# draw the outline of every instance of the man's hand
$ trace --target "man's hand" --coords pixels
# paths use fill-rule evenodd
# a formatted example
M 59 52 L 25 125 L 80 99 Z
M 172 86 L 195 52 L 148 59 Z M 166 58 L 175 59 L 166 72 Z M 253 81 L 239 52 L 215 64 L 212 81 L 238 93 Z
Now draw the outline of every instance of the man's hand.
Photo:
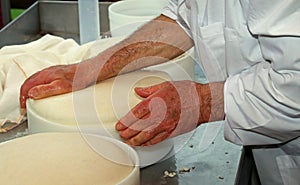
M 220 120 L 224 118 L 223 103 L 223 83 L 215 83 L 211 85 L 207 84 L 206 85 L 200 84 L 190 81 L 178 81 L 174 82 L 166 82 L 153 86 L 145 88 L 136 88 L 135 91 L 138 95 L 145 98 L 145 99 L 136 106 L 116 124 L 116 129 L 127 144 L 135 146 L 143 145 L 144 146 L 156 144 L 168 138 L 176 136 L 190 131 L 196 128 L 201 123 L 207 122 L 210 120 Z M 218 111 L 211 114 L 212 109 Z M 211 92 L 211 90 L 218 91 L 216 92 Z M 216 98 L 216 101 L 211 99 Z M 217 106 L 213 108 L 212 106 Z
M 25 81 L 21 87 L 20 92 L 20 102 L 21 108 L 26 108 L 26 102 L 27 98 L 39 99 L 55 95 L 66 93 L 72 91 L 72 86 L 74 75 L 76 71 L 76 65 L 60 65 L 58 66 L 53 66 L 40 71 L 34 74 Z

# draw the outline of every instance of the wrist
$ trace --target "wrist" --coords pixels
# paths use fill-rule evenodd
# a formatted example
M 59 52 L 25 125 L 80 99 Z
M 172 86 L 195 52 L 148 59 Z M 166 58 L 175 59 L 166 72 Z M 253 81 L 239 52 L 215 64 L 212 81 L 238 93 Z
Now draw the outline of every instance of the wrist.
M 224 82 L 212 82 L 214 83 L 202 84 L 197 84 L 197 89 L 199 98 L 199 102 L 200 108 L 198 124 L 209 122 L 216 121 L 224 120 L 225 115 L 224 110 Z

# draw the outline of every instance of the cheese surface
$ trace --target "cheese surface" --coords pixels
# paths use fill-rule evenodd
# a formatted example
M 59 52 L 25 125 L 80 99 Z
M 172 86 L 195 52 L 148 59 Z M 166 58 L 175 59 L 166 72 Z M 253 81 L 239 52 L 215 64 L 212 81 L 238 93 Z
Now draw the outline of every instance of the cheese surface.
M 75 133 L 44 133 L 42 134 L 35 134 L 15 139 L 5 143 L 0 144 L 0 159 L 1 169 L 0 178 L 2 183 L 8 185 L 75 185 L 81 185 L 104 184 L 108 185 L 112 184 L 116 184 L 129 175 L 133 169 L 133 165 L 132 161 L 128 155 L 116 145 L 96 137 L 90 137 L 90 142 L 102 147 L 102 150 L 114 153 L 118 160 L 107 158 L 108 153 L 103 155 L 93 148 L 82 135 Z M 123 163 L 124 161 L 128 164 Z

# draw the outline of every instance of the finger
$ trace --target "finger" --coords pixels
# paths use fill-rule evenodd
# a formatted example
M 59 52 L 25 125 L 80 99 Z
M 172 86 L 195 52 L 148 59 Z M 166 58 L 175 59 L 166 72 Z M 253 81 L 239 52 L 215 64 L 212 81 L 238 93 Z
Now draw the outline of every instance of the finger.
M 137 94 L 142 97 L 145 98 L 151 95 L 160 89 L 164 87 L 169 83 L 166 82 L 165 82 L 155 85 L 147 87 L 137 87 L 134 89 Z
M 149 106 L 148 107 L 149 103 L 150 100 L 144 100 L 138 104 L 129 112 L 122 118 L 116 123 L 115 128 L 118 131 L 124 130 L 125 129 L 132 125 L 132 124 L 136 122 L 140 119 L 144 118 L 144 119 L 148 117 L 146 115 L 150 113 Z
M 72 86 L 71 82 L 64 80 L 56 80 L 52 82 L 51 83 L 42 85 L 36 86 L 30 89 L 28 93 L 28 97 L 34 99 L 39 99 L 47 97 L 61 94 L 69 92 L 73 91 L 72 90 Z
M 140 133 L 133 137 L 127 140 L 125 140 L 125 143 L 132 146 L 141 146 L 146 142 L 153 138 L 156 135 L 151 134 L 151 135 L 146 134 L 145 136 L 145 132 L 140 132 Z
M 129 128 L 130 127 L 131 127 L 135 130 L 140 130 L 141 132 L 141 129 L 138 129 L 137 126 L 133 126 L 133 124 L 137 124 L 135 125 L 141 124 L 145 124 L 146 126 L 147 122 L 145 121 L 148 117 L 149 119 L 150 114 L 146 114 L 146 115 L 138 120 L 134 123 L 130 123 L 130 125 L 127 124 L 129 123 L 124 124 L 120 121 L 118 121 L 118 123 L 116 125 L 116 130 L 118 131 L 122 131 Z M 144 122 L 142 123 L 139 122 Z
M 135 123 L 134 123 L 129 127 L 119 132 L 121 137 L 126 140 L 127 139 L 134 137 L 136 135 L 148 127 L 150 127 L 152 125 L 151 121 L 150 121 L 143 117 L 143 118 L 139 120 Z M 146 117 L 149 117 L 149 115 L 146 115 Z
M 21 108 L 25 108 L 26 106 L 26 101 L 28 97 L 28 93 L 33 87 L 45 84 L 47 84 L 53 80 L 55 80 L 56 79 L 48 78 L 51 76 L 49 72 L 50 71 L 46 69 L 41 71 L 40 71 L 34 74 L 25 80 L 21 87 L 20 92 L 20 104 Z
M 132 119 L 130 122 L 128 117 L 128 119 L 124 117 L 127 117 L 125 116 L 120 120 L 119 120 L 115 126 L 117 131 L 121 131 L 127 129 L 133 125 L 134 124 L 134 120 Z M 148 114 L 149 112 L 146 113 L 145 111 L 146 115 L 144 115 L 144 116 L 140 118 L 135 120 L 135 122 L 140 122 L 138 121 L 142 119 L 143 120 L 147 119 L 150 115 L 151 114 Z M 126 119 L 128 121 L 123 121 Z M 133 116 L 132 114 L 131 116 Z
M 160 142 L 168 137 L 170 137 L 173 132 L 175 129 L 177 124 L 172 124 L 172 121 L 168 122 L 162 122 L 158 124 L 153 124 L 139 133 L 133 137 L 127 140 L 126 143 L 133 146 L 139 146 L 143 145 L 147 146 L 148 145 L 152 145 L 157 143 Z
M 28 97 L 28 91 L 33 87 L 37 85 L 43 84 L 45 82 L 41 80 L 43 79 L 41 78 L 36 78 L 39 76 L 39 72 L 26 79 L 20 89 L 20 102 L 21 108 L 25 108 L 26 106 L 26 101 Z
M 162 132 L 157 135 L 145 143 L 141 145 L 143 146 L 150 146 L 161 142 L 166 139 L 170 136 L 170 133 L 169 133 L 165 131 L 163 132 Z
M 160 133 L 163 132 L 157 125 L 153 125 L 147 128 L 142 131 L 141 130 L 138 134 L 131 138 L 125 141 L 125 143 L 126 143 L 133 146 L 139 146 L 147 142 L 153 138 Z
M 138 134 L 140 131 L 128 128 L 124 130 L 119 133 L 120 137 L 124 139 L 125 140 L 126 140 Z

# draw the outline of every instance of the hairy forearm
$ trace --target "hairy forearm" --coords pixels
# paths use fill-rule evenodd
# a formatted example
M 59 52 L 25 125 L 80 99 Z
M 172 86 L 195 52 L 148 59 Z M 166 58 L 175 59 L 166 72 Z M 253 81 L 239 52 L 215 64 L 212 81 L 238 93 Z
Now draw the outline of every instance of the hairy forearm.
M 130 36 L 119 43 L 101 53 L 97 56 L 83 63 L 84 68 L 89 68 L 89 74 L 98 78 L 90 81 L 101 81 L 117 75 L 123 73 L 143 68 L 149 66 L 162 63 L 178 56 L 193 46 L 193 42 L 190 38 L 175 21 L 161 15 L 143 26 Z

